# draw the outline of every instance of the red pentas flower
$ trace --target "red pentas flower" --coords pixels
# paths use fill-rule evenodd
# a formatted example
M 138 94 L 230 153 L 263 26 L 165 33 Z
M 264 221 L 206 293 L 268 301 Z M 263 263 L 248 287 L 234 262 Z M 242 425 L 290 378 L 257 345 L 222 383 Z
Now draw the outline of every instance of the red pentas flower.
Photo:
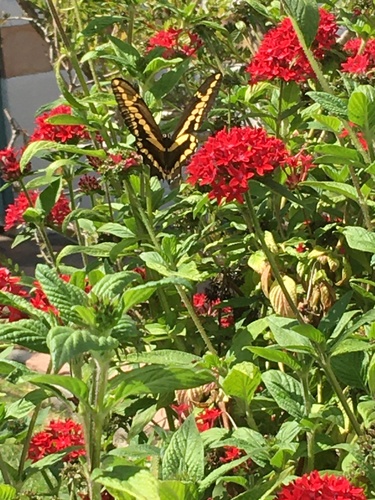
M 294 81 L 298 83 L 305 82 L 307 79 L 315 76 L 310 64 L 305 55 L 289 18 L 285 18 L 284 20 L 266 34 L 256 54 L 252 60 L 246 71 L 250 74 L 250 83 L 253 84 L 260 81 L 277 79 L 278 78 L 285 81 Z M 327 52 L 335 44 L 336 38 L 336 34 L 338 27 L 334 15 L 322 8 L 319 9 L 320 18 L 318 30 L 314 41 L 311 47 L 314 55 L 318 60 L 322 60 Z
M 29 191 L 27 195 L 24 192 L 20 192 L 14 203 L 9 205 L 6 210 L 5 221 L 5 232 L 17 226 L 25 224 L 25 221 L 23 215 L 27 208 L 34 207 L 39 194 L 37 191 Z M 63 194 L 62 194 L 51 210 L 47 218 L 47 222 L 56 226 L 61 226 L 65 218 L 70 212 L 69 199 Z
M 360 75 L 369 75 L 374 73 L 375 59 L 375 39 L 373 38 L 366 41 L 359 38 L 355 38 L 350 40 L 344 45 L 344 49 L 350 56 L 341 66 L 342 71 L 353 74 Z
M 327 474 L 323 476 L 320 475 L 319 471 L 315 470 L 308 474 L 306 474 L 283 487 L 277 497 L 278 500 L 307 500 L 311 499 L 318 500 L 367 500 L 362 488 L 358 488 L 352 485 L 345 477 Z
M 16 276 L 12 276 L 10 271 L 4 267 L 0 267 L 0 291 L 8 292 L 21 297 L 27 297 L 28 295 L 27 291 L 23 289 L 19 283 L 21 278 Z M 8 320 L 9 322 L 13 322 L 26 317 L 26 315 L 17 309 L 11 306 L 5 305 L 0 303 L 0 320 Z
M 163 51 L 162 55 L 166 60 L 178 56 L 194 56 L 203 43 L 198 35 L 182 29 L 169 28 L 168 30 L 161 30 L 151 37 L 148 43 L 146 51 L 149 52 L 158 47 L 163 47 L 167 50 Z
M 281 140 L 268 135 L 264 128 L 240 127 L 235 127 L 229 130 L 224 129 L 209 138 L 193 157 L 187 168 L 188 182 L 202 186 L 207 185 L 211 186 L 209 198 L 217 198 L 219 204 L 224 197 L 229 202 L 233 200 L 243 203 L 243 195 L 248 189 L 248 182 L 250 178 L 263 176 L 272 171 L 278 166 L 283 164 L 289 157 L 287 150 Z
M 315 167 L 316 165 L 313 164 L 313 157 L 301 152 L 297 154 L 288 158 L 281 166 L 287 176 L 286 182 L 285 183 L 290 190 L 296 189 L 300 183 L 306 180 L 310 169 Z
M 20 169 L 19 158 L 22 153 L 22 149 L 18 151 L 13 148 L 7 148 L 0 151 L 0 174 L 4 181 L 9 182 L 13 182 L 26 175 L 30 172 L 31 168 L 31 163 L 28 163 L 22 173 Z
M 47 427 L 43 431 L 36 434 L 32 437 L 28 453 L 28 458 L 35 462 L 48 455 L 62 451 L 67 448 L 73 446 L 79 446 L 82 448 L 69 452 L 62 460 L 66 462 L 76 460 L 80 455 L 85 455 L 83 431 L 82 426 L 70 419 L 65 420 L 51 421 Z
M 222 301 L 218 298 L 215 300 L 210 300 L 206 294 L 202 293 L 198 293 L 193 295 L 193 304 L 196 311 L 200 316 L 204 316 L 219 317 L 219 323 L 222 328 L 227 328 L 234 323 L 233 309 L 230 307 L 225 307 L 221 309 L 216 308 Z
M 93 193 L 101 191 L 101 187 L 99 181 L 97 177 L 91 175 L 85 174 L 80 179 L 78 183 L 78 187 L 81 192 L 87 195 L 93 194 Z
M 82 139 L 90 138 L 88 132 L 84 125 L 54 125 L 48 122 L 49 118 L 56 115 L 67 114 L 72 115 L 72 107 L 65 105 L 60 105 L 53 109 L 40 115 L 35 119 L 36 127 L 30 138 L 30 142 L 41 140 L 48 140 L 62 143 L 71 142 L 75 143 Z
M 200 432 L 202 432 L 212 428 L 214 426 L 215 422 L 222 412 L 221 410 L 215 408 L 209 409 L 209 408 L 204 410 L 195 417 L 196 424 L 199 431 Z

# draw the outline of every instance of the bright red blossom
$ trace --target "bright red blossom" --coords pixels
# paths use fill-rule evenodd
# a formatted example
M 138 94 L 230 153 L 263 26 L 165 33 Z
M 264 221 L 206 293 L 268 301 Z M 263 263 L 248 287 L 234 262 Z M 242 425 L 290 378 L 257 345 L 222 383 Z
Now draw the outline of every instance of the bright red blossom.
M 332 475 L 327 475 L 321 476 L 318 470 L 314 470 L 308 476 L 307 474 L 295 480 L 283 488 L 276 498 L 279 500 L 367 500 L 362 488 L 354 487 L 345 477 Z
M 0 291 L 11 293 L 18 296 L 23 297 L 27 297 L 28 293 L 22 287 L 19 283 L 21 278 L 16 276 L 12 276 L 9 270 L 4 267 L 0 267 Z M 0 304 L 0 321 L 5 319 L 11 322 L 18 321 L 18 320 L 26 317 L 26 315 L 17 309 L 11 306 Z
M 300 83 L 315 76 L 313 71 L 305 55 L 289 18 L 285 18 L 284 20 L 266 34 L 259 48 L 257 53 L 252 60 L 246 71 L 250 74 L 250 83 L 252 84 L 266 80 L 272 80 L 278 78 L 285 81 L 293 81 Z M 336 40 L 336 34 L 338 27 L 336 23 L 334 15 L 322 8 L 319 9 L 320 21 L 316 37 L 311 47 L 314 55 L 317 59 L 322 60 L 325 56 L 326 52 L 331 49 Z
M 164 47 L 165 49 L 162 55 L 166 60 L 178 56 L 194 56 L 203 43 L 199 36 L 195 34 L 182 29 L 169 28 L 168 30 L 162 30 L 158 32 L 152 37 L 150 39 L 147 46 L 147 53 L 158 47 Z
M 31 169 L 31 163 L 27 164 L 22 173 L 20 169 L 19 158 L 22 153 L 22 149 L 18 151 L 13 148 L 7 148 L 0 151 L 0 174 L 4 181 L 9 182 L 13 182 L 17 180 L 23 176 L 29 173 Z
M 37 191 L 29 191 L 28 196 L 23 192 L 20 193 L 14 203 L 9 205 L 6 210 L 5 221 L 5 232 L 19 225 L 25 224 L 25 221 L 23 217 L 24 212 L 30 207 L 34 207 L 39 194 Z M 63 194 L 62 194 L 51 210 L 47 218 L 47 222 L 56 226 L 61 226 L 65 218 L 70 212 L 69 199 Z
M 74 460 L 80 456 L 85 454 L 83 432 L 82 426 L 70 419 L 57 421 L 51 421 L 44 431 L 35 434 L 31 440 L 28 454 L 28 458 L 35 462 L 51 454 L 59 452 L 71 446 L 81 446 L 81 448 L 71 452 L 64 457 L 63 461 L 67 462 Z
M 369 75 L 370 73 L 374 73 L 375 59 L 375 39 L 370 39 L 366 41 L 359 38 L 349 40 L 344 46 L 344 49 L 350 56 L 341 66 L 342 71 L 358 75 Z
M 200 413 L 195 417 L 196 424 L 199 431 L 200 432 L 202 432 L 212 428 L 214 426 L 215 422 L 222 412 L 221 410 L 214 408 L 210 409 L 206 409 Z
M 279 139 L 269 136 L 263 128 L 235 127 L 229 130 L 224 129 L 209 138 L 193 157 L 187 169 L 189 175 L 188 182 L 202 186 L 207 185 L 211 186 L 210 198 L 217 198 L 219 204 L 224 197 L 229 202 L 233 200 L 243 203 L 243 195 L 248 189 L 248 180 L 256 176 L 263 176 L 272 171 L 278 166 L 285 163 L 289 156 L 283 142 Z
M 227 463 L 239 458 L 242 456 L 242 451 L 238 448 L 234 446 L 224 446 L 225 454 L 223 457 L 220 457 L 220 462 L 225 463 Z
M 48 122 L 49 118 L 56 115 L 67 114 L 72 115 L 72 107 L 65 105 L 60 105 L 53 109 L 40 115 L 35 119 L 36 127 L 30 139 L 30 141 L 48 140 L 62 143 L 71 142 L 75 143 L 82 139 L 86 139 L 90 137 L 85 126 L 83 125 L 54 125 Z
M 4 229 L 7 231 L 17 226 L 25 223 L 25 220 L 23 219 L 23 215 L 27 208 L 35 206 L 36 199 L 38 198 L 38 191 L 28 191 L 28 198 L 24 192 L 20 192 L 14 203 L 9 205 L 6 210 L 5 221 L 5 225 Z
M 313 157 L 301 152 L 297 154 L 288 158 L 284 163 L 282 167 L 287 176 L 285 184 L 291 190 L 296 189 L 300 183 L 306 180 L 308 175 L 309 170 L 315 167 L 313 163 Z
M 233 308 L 229 307 L 225 307 L 220 310 L 216 308 L 221 302 L 219 298 L 215 300 L 210 300 L 206 294 L 202 293 L 198 293 L 193 295 L 193 304 L 196 311 L 200 316 L 208 316 L 215 317 L 220 316 L 219 323 L 222 328 L 227 328 L 234 324 Z M 222 313 L 219 315 L 219 311 Z

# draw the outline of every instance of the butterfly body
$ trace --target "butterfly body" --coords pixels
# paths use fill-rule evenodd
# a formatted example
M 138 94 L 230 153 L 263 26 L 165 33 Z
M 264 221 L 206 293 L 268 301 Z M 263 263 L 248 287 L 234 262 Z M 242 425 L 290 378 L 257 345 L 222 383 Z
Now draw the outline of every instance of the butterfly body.
M 222 77 L 221 73 L 216 73 L 208 78 L 197 91 L 186 108 L 175 130 L 171 136 L 163 135 L 150 110 L 135 88 L 127 81 L 120 78 L 112 79 L 112 88 L 125 123 L 135 137 L 137 149 L 151 169 L 164 179 L 173 179 L 180 171 L 182 164 L 193 154 L 199 142 L 195 135 L 202 123 L 217 94 Z

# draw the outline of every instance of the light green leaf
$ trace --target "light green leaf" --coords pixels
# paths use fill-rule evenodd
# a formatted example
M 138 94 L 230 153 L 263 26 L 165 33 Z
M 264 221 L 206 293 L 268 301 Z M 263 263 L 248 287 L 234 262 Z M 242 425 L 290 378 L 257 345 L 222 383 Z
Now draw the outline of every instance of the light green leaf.
M 186 352 L 164 349 L 147 352 L 143 352 L 132 354 L 126 356 L 126 363 L 146 363 L 150 364 L 175 365 L 189 365 L 193 366 L 202 361 L 201 357 Z
M 342 231 L 350 248 L 361 251 L 366 252 L 375 253 L 375 233 L 369 231 L 361 227 L 353 226 L 346 226 Z
M 0 332 L 0 340 L 3 342 L 8 342 L 20 345 L 34 351 L 44 353 L 49 353 L 46 343 L 46 341 L 48 330 L 47 326 L 41 321 L 30 319 L 22 319 L 22 320 L 1 325 Z M 34 313 L 36 313 L 37 309 L 34 309 Z M 1 293 L 0 295 L 0 301 L 1 299 Z
M 293 330 L 305 337 L 316 343 L 320 344 L 324 344 L 325 343 L 325 339 L 324 335 L 320 331 L 309 324 L 305 324 L 303 325 L 298 325 L 293 327 Z
M 68 327 L 59 326 L 51 329 L 47 337 L 47 343 L 50 350 L 54 371 L 58 371 L 64 364 L 69 362 L 77 356 L 90 351 L 103 351 L 112 350 L 118 347 L 118 341 L 110 337 L 105 337 L 95 336 L 84 330 L 79 330 Z
M 120 466 L 115 466 L 108 470 L 95 469 L 92 474 L 92 479 L 101 484 L 118 500 L 130 500 L 129 495 L 136 500 L 160 500 L 158 489 L 158 480 L 148 471 L 136 466 L 129 466 L 124 464 Z M 123 493 L 127 495 L 120 495 Z
M 159 490 L 160 500 L 197 500 L 201 498 L 197 487 L 194 483 L 171 480 L 166 481 L 159 481 Z
M 88 388 L 86 384 L 82 381 L 78 379 L 69 376 L 61 375 L 54 375 L 49 374 L 45 375 L 32 376 L 28 379 L 30 383 L 40 386 L 58 386 L 70 392 L 75 396 L 82 401 L 87 401 L 88 393 Z
M 324 109 L 330 113 L 330 114 L 345 118 L 347 118 L 347 103 L 342 99 L 327 93 L 323 92 L 310 91 L 306 93 L 310 97 L 316 102 Z M 300 0 L 296 0 L 297 2 Z
M 267 360 L 285 364 L 285 365 L 290 367 L 292 370 L 297 371 L 301 369 L 301 365 L 292 356 L 285 352 L 271 347 L 252 347 L 246 346 L 246 349 L 257 355 L 262 357 Z
M 343 196 L 354 201 L 358 202 L 358 196 L 356 191 L 354 187 L 344 183 L 331 181 L 305 181 L 300 184 L 313 187 L 323 191 L 325 190 L 332 193 Z
M 231 368 L 228 374 L 222 382 L 222 386 L 225 392 L 229 395 L 237 397 L 243 400 L 248 405 L 250 404 L 255 392 L 261 381 L 261 373 L 259 368 L 252 363 L 248 362 L 237 363 L 233 368 Z
M 97 257 L 108 257 L 112 249 L 116 244 L 112 242 L 104 242 L 94 245 L 83 246 L 75 245 L 68 245 L 64 247 L 58 255 L 56 260 L 59 265 L 64 257 L 78 253 L 83 253 L 90 256 Z
M 177 479 L 177 480 L 198 482 L 204 477 L 204 449 L 202 439 L 196 425 L 194 416 L 192 413 L 184 422 L 180 428 L 174 433 L 170 442 L 165 452 L 162 463 L 162 471 L 163 479 Z
M 0 484 L 0 500 L 11 500 L 16 499 L 17 494 L 17 490 L 12 486 L 7 484 Z
M 138 273 L 130 271 L 122 271 L 117 273 L 105 275 L 100 281 L 95 284 L 91 291 L 95 296 L 102 297 L 109 297 L 114 298 L 122 294 L 128 285 L 129 285 L 134 281 L 138 282 L 143 281 Z
M 267 389 L 280 408 L 288 412 L 293 417 L 299 419 L 303 418 L 305 416 L 305 408 L 303 394 L 302 384 L 288 374 L 275 370 L 269 370 L 262 374 L 262 379 Z

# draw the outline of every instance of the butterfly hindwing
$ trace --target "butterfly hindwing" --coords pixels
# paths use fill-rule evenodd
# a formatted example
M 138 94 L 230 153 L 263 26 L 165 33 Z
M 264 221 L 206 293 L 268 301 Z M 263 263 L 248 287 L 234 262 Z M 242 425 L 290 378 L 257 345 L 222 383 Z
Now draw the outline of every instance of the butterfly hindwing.
M 136 90 L 129 82 L 116 77 L 112 82 L 112 87 L 125 123 L 136 138 L 136 144 L 146 163 L 153 169 L 159 172 L 164 179 L 170 179 L 180 172 L 181 166 L 196 150 L 198 141 L 195 135 L 202 123 L 217 94 L 222 77 L 221 73 L 216 73 L 208 78 L 197 91 L 183 113 L 175 131 L 171 137 L 163 136 L 148 107 Z

